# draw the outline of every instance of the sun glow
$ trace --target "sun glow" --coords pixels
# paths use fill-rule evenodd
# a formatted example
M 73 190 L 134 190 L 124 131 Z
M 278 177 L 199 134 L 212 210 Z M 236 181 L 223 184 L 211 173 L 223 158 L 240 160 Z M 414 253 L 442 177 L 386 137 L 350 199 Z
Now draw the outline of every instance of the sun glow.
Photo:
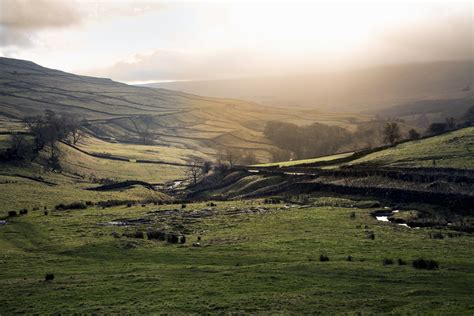
M 231 5 L 228 9 L 228 22 L 234 31 L 234 41 L 239 41 L 253 47 L 271 48 L 283 52 L 308 50 L 318 53 L 336 53 L 356 49 L 365 45 L 373 38 L 379 36 L 392 27 L 397 26 L 402 22 L 408 22 L 420 14 L 422 6 L 413 4 L 361 3 L 354 4 L 348 3 L 338 3 L 304 2 L 300 3 L 288 2 L 280 2 L 274 3 L 258 2 Z

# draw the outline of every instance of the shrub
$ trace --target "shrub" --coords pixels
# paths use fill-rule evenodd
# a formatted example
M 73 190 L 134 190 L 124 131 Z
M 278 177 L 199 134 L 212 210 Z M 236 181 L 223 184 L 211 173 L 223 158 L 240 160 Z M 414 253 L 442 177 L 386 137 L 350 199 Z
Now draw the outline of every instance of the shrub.
M 170 243 L 178 243 L 179 241 L 179 237 L 175 234 L 168 234 L 167 242 Z
M 181 207 L 182 209 L 186 208 L 186 204 L 182 204 Z
M 101 201 L 96 204 L 102 207 L 102 208 L 111 207 L 115 206 L 126 205 L 131 202 L 132 204 L 133 202 L 134 201 L 124 200 L 109 200 L 105 201 Z
M 50 273 L 47 273 L 45 276 L 45 281 L 50 281 L 54 280 L 54 274 Z
M 182 235 L 179 242 L 182 244 L 185 244 L 186 240 L 186 239 L 185 235 Z
M 348 259 L 346 260 L 351 262 L 353 259 L 352 260 L 352 256 L 349 255 L 347 258 Z
M 81 202 L 75 202 L 68 204 L 64 204 L 62 203 L 55 206 L 55 209 L 58 210 L 65 210 L 82 209 L 86 209 L 87 207 L 87 205 Z
M 349 218 L 351 219 L 355 219 L 356 217 L 356 216 L 355 212 L 351 212 Z
M 319 259 L 321 262 L 325 262 L 329 261 L 329 257 L 325 255 L 321 254 L 319 258 Z
M 87 201 L 84 203 L 88 206 L 93 206 L 93 202 L 91 201 Z
M 165 241 L 167 236 L 168 235 L 164 232 L 158 232 L 158 240 L 163 241 Z
M 368 239 L 374 240 L 375 238 L 375 233 L 373 231 L 369 231 L 367 234 L 367 238 L 370 238 Z
M 8 217 L 16 217 L 17 216 L 17 212 L 15 211 L 8 211 Z
M 393 260 L 388 258 L 384 258 L 383 261 L 383 265 L 390 265 L 394 264 L 394 261 Z
M 440 232 L 436 232 L 432 234 L 430 234 L 430 238 L 435 239 L 443 239 L 444 237 L 444 235 Z
M 398 265 L 406 265 L 406 262 L 403 260 L 399 258 L 397 261 L 398 261 Z
M 20 215 L 24 215 L 28 214 L 28 210 L 26 209 L 21 209 L 19 212 Z
M 434 260 L 428 260 L 421 258 L 414 260 L 412 264 L 414 268 L 419 269 L 433 270 L 438 269 L 439 265 L 437 264 L 439 263 Z
M 46 209 L 44 212 L 45 217 L 46 216 L 48 215 L 48 211 Z
M 125 237 L 132 238 L 144 239 L 144 235 L 143 231 L 137 231 L 133 232 L 126 232 L 123 234 Z
M 33 210 L 34 211 L 38 211 L 39 209 L 39 207 L 33 207 L 32 211 Z
M 147 233 L 147 238 L 150 240 L 154 239 L 163 240 L 165 239 L 165 236 L 166 234 L 156 230 L 157 231 L 152 230 L 148 230 Z

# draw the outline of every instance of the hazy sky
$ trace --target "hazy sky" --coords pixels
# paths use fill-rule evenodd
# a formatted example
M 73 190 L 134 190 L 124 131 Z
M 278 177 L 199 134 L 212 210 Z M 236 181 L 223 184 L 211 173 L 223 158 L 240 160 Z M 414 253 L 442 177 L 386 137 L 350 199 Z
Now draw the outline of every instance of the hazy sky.
M 59 0 L 0 0 L 0 56 L 27 59 L 48 67 L 84 74 L 107 77 L 126 82 L 139 82 L 164 80 L 211 79 L 260 75 L 341 70 L 385 64 L 474 58 L 473 17 L 473 2 L 439 1 L 307 1 L 303 2 L 289 1 L 189 1 Z

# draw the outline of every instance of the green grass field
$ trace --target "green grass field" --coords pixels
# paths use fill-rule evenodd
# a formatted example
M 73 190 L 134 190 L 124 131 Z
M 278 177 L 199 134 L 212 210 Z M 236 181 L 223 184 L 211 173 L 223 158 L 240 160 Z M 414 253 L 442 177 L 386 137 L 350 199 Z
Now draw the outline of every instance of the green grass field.
M 323 167 L 326 169 L 333 169 L 343 166 L 352 165 L 371 164 L 379 166 L 400 167 L 432 167 L 443 168 L 474 169 L 474 127 L 468 127 L 436 136 L 423 139 L 406 142 L 387 149 L 381 150 L 346 163 L 337 163 Z M 293 167 L 315 162 L 330 161 L 341 158 L 350 157 L 353 153 L 345 153 L 309 159 L 256 165 L 262 167 Z
M 331 161 L 336 159 L 343 158 L 347 157 L 353 154 L 353 152 L 347 152 L 349 153 L 344 153 L 327 156 L 320 157 L 316 158 L 299 160 L 290 161 L 273 163 L 263 164 L 256 165 L 256 166 L 261 167 L 284 167 L 295 166 L 312 163 L 326 161 Z
M 353 161 L 349 164 L 373 163 L 396 167 L 431 167 L 469 169 L 474 169 L 474 127 L 471 127 L 458 130 L 437 136 L 415 141 L 404 143 L 388 149 L 374 153 Z M 432 164 L 435 159 L 435 165 Z
M 0 310 L 2 314 L 25 313 L 169 313 L 176 314 L 191 313 L 324 314 L 442 314 L 471 315 L 474 311 L 472 298 L 474 279 L 473 239 L 467 235 L 439 240 L 429 238 L 430 229 L 409 229 L 377 221 L 369 216 L 370 209 L 347 208 L 330 204 L 341 202 L 331 198 L 317 198 L 313 202 L 327 205 L 300 209 L 296 207 L 285 209 L 283 205 L 266 206 L 270 210 L 263 213 L 228 215 L 229 210 L 262 207 L 257 200 L 242 202 L 217 202 L 216 214 L 210 217 L 190 218 L 179 216 L 160 217 L 160 210 L 173 209 L 171 205 L 139 207 L 93 208 L 77 211 L 55 212 L 45 217 L 38 211 L 13 219 L 8 225 L 0 226 L 0 289 Z M 185 245 L 172 245 L 165 242 L 111 237 L 113 232 L 120 234 L 125 231 L 144 230 L 148 227 L 185 231 L 189 239 Z M 138 218 L 147 216 L 154 219 L 152 223 L 136 227 L 104 227 L 97 224 L 121 218 Z M 421 257 L 437 260 L 440 265 L 439 271 L 416 270 L 410 264 L 412 260 Z M 205 204 L 189 204 L 184 212 L 206 208 Z M 45 273 L 54 273 L 55 279 L 49 282 L 44 281 Z M 383 258 L 395 259 L 394 265 L 382 265 Z M 375 232 L 375 240 L 366 238 L 366 229 Z M 331 261 L 319 262 L 319 254 L 326 254 Z M 200 235 L 202 247 L 191 247 Z M 407 261 L 407 265 L 399 266 L 395 261 L 399 258 Z M 355 212 L 355 219 L 350 219 L 350 212 Z M 354 261 L 346 261 L 349 254 Z

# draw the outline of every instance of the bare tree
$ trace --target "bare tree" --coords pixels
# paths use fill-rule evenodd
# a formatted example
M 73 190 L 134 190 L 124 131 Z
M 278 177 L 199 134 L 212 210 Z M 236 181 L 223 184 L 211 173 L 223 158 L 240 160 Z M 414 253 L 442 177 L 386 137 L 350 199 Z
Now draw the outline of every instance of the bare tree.
M 142 140 L 143 144 L 148 145 L 152 144 L 152 138 L 151 127 L 153 124 L 153 117 L 149 116 L 144 116 L 142 117 L 143 125 L 139 132 L 139 134 Z
M 246 152 L 248 153 L 243 154 L 240 160 L 240 163 L 244 165 L 254 165 L 258 163 L 258 160 L 254 152 L 252 151 Z
M 448 130 L 451 130 L 455 128 L 456 126 L 456 119 L 453 117 L 447 117 L 445 121 L 446 121 L 446 126 Z
M 272 162 L 278 162 L 287 161 L 291 159 L 291 152 L 287 150 L 277 149 L 273 149 L 272 151 L 271 149 Z
M 412 140 L 418 139 L 420 136 L 420 134 L 414 129 L 410 129 L 408 134 L 408 138 Z
M 9 146 L 6 152 L 6 156 L 10 159 L 24 159 L 31 152 L 30 145 L 25 135 L 18 134 L 14 134 L 9 137 Z
M 190 179 L 192 183 L 192 184 L 196 184 L 198 180 L 201 176 L 203 172 L 203 170 L 202 161 L 199 159 L 193 159 L 191 163 L 186 172 L 187 175 Z
M 66 139 L 70 132 L 68 126 L 66 117 L 63 115 L 57 115 L 54 111 L 46 110 L 44 114 L 45 115 L 26 118 L 25 122 L 28 129 L 33 136 L 35 145 L 33 150 L 37 153 L 45 148 L 49 149 L 49 160 L 50 166 L 54 169 L 59 169 L 59 150 L 57 143 Z
M 212 162 L 208 161 L 204 161 L 202 164 L 202 173 L 204 174 L 208 174 L 212 169 Z
M 393 145 L 398 141 L 399 141 L 401 137 L 400 128 L 397 122 L 387 122 L 384 127 L 383 132 L 384 142 L 388 144 Z
M 228 164 L 231 168 L 235 165 L 240 153 L 238 149 L 226 148 L 218 148 L 217 157 L 217 164 L 219 165 L 224 164 Z

